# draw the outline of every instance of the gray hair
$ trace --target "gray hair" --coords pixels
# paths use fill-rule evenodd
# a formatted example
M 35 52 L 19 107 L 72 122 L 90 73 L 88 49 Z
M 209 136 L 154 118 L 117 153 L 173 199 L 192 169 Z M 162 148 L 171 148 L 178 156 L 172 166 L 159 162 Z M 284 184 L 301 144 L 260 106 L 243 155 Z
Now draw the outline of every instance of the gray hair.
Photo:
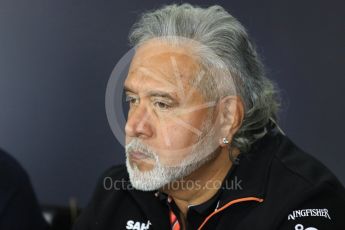
M 136 24 L 132 28 L 129 38 L 132 45 L 139 45 L 153 38 L 168 37 L 181 37 L 194 40 L 209 48 L 226 66 L 232 77 L 232 80 L 235 85 L 237 94 L 241 97 L 244 103 L 245 111 L 244 119 L 238 131 L 233 137 L 232 144 L 240 149 L 241 153 L 249 151 L 252 144 L 266 133 L 265 127 L 270 120 L 275 123 L 279 106 L 278 94 L 273 83 L 269 79 L 265 77 L 264 68 L 253 45 L 250 41 L 247 32 L 240 22 L 231 15 L 220 6 L 216 5 L 208 8 L 202 8 L 188 4 L 177 5 L 173 4 L 151 12 L 144 13 Z M 216 90 L 213 83 L 215 81 L 213 75 L 213 81 L 208 78 L 207 82 L 199 85 L 200 91 L 210 99 L 217 99 L 230 94 L 224 90 Z M 203 56 L 202 59 L 212 60 Z M 225 85 L 220 83 L 218 77 L 218 85 Z

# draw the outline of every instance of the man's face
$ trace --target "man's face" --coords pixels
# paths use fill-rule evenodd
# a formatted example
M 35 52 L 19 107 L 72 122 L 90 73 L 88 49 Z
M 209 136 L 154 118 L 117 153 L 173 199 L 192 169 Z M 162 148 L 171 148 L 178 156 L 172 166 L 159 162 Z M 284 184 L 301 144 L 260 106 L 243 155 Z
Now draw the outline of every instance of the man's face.
M 196 87 L 190 84 L 191 80 L 204 75 L 200 67 L 187 48 L 172 46 L 159 40 L 151 40 L 138 48 L 132 62 L 125 83 L 126 96 L 130 106 L 127 123 L 125 128 L 126 138 L 127 167 L 130 174 L 135 170 L 137 176 L 143 175 L 164 177 L 168 170 L 170 174 L 177 174 L 171 169 L 187 172 L 184 167 L 194 165 L 200 165 L 200 161 L 211 155 L 209 150 L 202 154 L 208 148 L 199 148 L 206 143 L 199 142 L 206 134 L 212 123 L 208 112 L 213 103 L 208 104 Z M 152 171 L 160 175 L 152 175 Z M 166 178 L 166 182 L 171 179 Z M 141 179 L 150 179 L 145 177 Z

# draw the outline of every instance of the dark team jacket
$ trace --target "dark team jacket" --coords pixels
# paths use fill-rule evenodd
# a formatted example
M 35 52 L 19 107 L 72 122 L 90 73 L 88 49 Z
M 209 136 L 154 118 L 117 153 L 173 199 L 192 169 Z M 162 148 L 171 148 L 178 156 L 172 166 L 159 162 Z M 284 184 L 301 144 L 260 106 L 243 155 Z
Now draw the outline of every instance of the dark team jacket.
M 288 230 L 318 230 L 322 229 L 333 230 L 345 230 L 345 189 L 332 173 L 318 161 L 298 148 L 290 139 L 275 129 L 273 129 L 253 145 L 251 151 L 239 155 L 238 159 L 233 165 L 223 183 L 231 184 L 234 180 L 241 181 L 240 186 L 221 188 L 216 198 L 217 206 L 201 219 L 198 226 L 188 225 L 188 229 L 204 229 L 273 230 L 277 229 Z M 74 226 L 74 230 L 147 229 L 163 230 L 170 229 L 169 217 L 169 209 L 165 202 L 158 198 L 156 192 L 146 192 L 133 189 L 130 184 L 125 165 L 119 165 L 107 170 L 101 178 L 91 201 L 82 213 Z M 195 215 L 190 215 L 188 210 L 188 219 L 192 222 Z
M 0 230 L 47 230 L 49 227 L 44 219 L 35 195 L 28 175 L 19 163 L 12 157 L 0 149 Z

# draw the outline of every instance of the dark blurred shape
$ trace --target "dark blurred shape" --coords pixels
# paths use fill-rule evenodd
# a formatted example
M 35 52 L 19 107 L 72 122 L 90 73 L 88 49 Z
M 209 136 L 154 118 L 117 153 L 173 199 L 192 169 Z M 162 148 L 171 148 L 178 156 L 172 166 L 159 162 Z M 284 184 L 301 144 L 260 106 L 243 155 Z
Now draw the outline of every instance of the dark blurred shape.
M 43 206 L 43 212 L 46 219 L 49 223 L 51 225 L 50 230 L 71 230 L 74 223 L 76 218 L 80 213 L 80 209 L 78 209 L 72 210 L 71 207 L 67 207 L 50 205 L 45 205 L 47 206 Z
M 27 174 L 21 166 L 16 160 L 0 149 L 0 229 L 19 229 L 23 230 L 28 229 L 36 229 L 34 230 L 48 229 L 48 225 L 45 221 L 43 217 L 35 195 L 29 178 Z

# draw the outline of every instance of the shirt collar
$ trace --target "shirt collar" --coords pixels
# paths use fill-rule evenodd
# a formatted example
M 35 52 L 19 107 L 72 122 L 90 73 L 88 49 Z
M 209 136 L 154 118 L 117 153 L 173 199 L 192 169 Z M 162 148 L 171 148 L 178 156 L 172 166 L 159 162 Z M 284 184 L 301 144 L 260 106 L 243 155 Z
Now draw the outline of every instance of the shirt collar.
M 223 183 L 220 201 L 220 207 L 233 200 L 246 197 L 256 197 L 264 200 L 270 167 L 275 151 L 279 150 L 279 146 L 282 140 L 282 135 L 275 125 L 268 129 L 266 135 L 253 144 L 249 152 L 240 154 L 228 174 Z
M 207 215 L 215 209 L 216 209 L 219 204 L 219 201 L 222 190 L 218 190 L 210 199 L 205 202 L 201 204 L 195 205 L 190 205 L 188 206 L 188 210 L 192 210 L 200 214 L 201 215 Z M 169 207 L 170 203 L 174 202 L 172 198 L 170 196 L 163 192 L 157 191 L 155 194 L 155 195 L 161 202 L 166 203 Z

